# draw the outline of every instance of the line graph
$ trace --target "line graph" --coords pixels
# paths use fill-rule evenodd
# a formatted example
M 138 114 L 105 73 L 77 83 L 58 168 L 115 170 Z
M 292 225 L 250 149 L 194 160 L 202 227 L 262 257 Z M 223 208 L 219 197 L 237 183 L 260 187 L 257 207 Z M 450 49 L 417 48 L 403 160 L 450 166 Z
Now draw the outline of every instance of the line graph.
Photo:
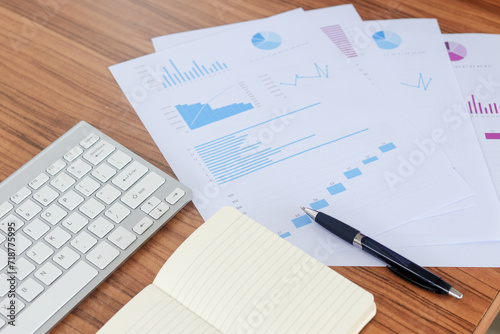
M 432 80 L 432 78 L 429 78 L 426 83 L 422 73 L 419 73 L 418 83 L 416 84 L 412 84 L 401 82 L 401 84 L 406 86 L 416 88 L 418 89 L 423 88 L 424 91 L 428 91 L 427 90 Z
M 315 75 L 300 75 L 296 74 L 293 82 L 289 83 L 283 82 L 278 83 L 281 85 L 293 86 L 297 86 L 299 80 L 304 79 L 319 79 L 323 78 L 327 79 L 329 78 L 328 69 L 328 65 L 324 65 L 324 69 L 320 67 L 317 63 L 314 63 L 314 66 L 316 73 Z

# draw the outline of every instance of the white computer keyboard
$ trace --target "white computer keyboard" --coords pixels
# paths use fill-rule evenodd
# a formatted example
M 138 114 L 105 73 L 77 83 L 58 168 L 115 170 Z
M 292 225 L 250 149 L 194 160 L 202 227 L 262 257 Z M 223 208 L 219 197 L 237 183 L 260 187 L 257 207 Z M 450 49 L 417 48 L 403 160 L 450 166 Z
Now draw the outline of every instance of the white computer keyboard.
M 0 318 L 0 333 L 21 333 L 46 332 L 58 322 L 186 204 L 191 200 L 191 190 L 87 123 L 82 121 L 0 184 L 0 245 Z M 14 318 L 15 326 L 9 324 Z

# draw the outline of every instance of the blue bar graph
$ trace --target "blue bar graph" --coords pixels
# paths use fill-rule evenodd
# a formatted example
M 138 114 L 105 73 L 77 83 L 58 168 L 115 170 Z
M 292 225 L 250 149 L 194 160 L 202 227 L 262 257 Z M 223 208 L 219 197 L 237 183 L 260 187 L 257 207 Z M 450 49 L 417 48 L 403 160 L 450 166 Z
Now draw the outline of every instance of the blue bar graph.
M 341 183 L 337 183 L 327 188 L 327 189 L 331 195 L 335 195 L 344 191 L 346 191 L 346 190 L 345 186 Z
M 358 169 L 360 168 L 355 168 L 346 172 L 344 172 L 344 176 L 345 175 L 347 179 L 351 179 L 358 176 L 362 175 L 362 172 Z
M 380 151 L 383 153 L 385 153 L 396 148 L 395 144 L 391 142 L 389 143 L 388 143 L 379 147 Z
M 299 228 L 309 224 L 313 222 L 312 221 L 307 215 L 302 215 L 304 216 L 301 216 L 292 220 L 292 223 L 296 226 L 294 227 Z
M 214 109 L 208 104 L 197 103 L 190 105 L 176 105 L 175 107 L 187 124 L 191 130 L 193 130 L 201 127 L 221 120 L 235 115 L 254 108 L 251 103 L 236 103 L 218 108 Z
M 280 237 L 285 238 L 289 237 L 291 235 L 290 232 L 287 232 L 282 234 L 281 233 Z
M 378 157 L 377 156 L 373 156 L 373 157 L 368 158 L 364 160 L 362 160 L 362 163 L 365 164 L 365 165 L 378 160 Z
M 218 61 L 208 64 L 206 68 L 204 64 L 200 64 L 200 66 L 194 59 L 188 67 L 184 68 L 179 67 L 173 60 L 169 59 L 168 64 L 169 65 L 163 66 L 163 70 L 165 73 L 161 75 L 165 81 L 163 85 L 165 87 L 171 87 L 194 80 L 198 78 L 226 70 L 228 67 L 225 63 L 221 63 Z M 210 71 L 207 70 L 208 67 Z
M 310 207 L 315 210 L 320 210 L 330 205 L 329 204 L 325 199 L 323 199 L 312 203 L 310 203 Z

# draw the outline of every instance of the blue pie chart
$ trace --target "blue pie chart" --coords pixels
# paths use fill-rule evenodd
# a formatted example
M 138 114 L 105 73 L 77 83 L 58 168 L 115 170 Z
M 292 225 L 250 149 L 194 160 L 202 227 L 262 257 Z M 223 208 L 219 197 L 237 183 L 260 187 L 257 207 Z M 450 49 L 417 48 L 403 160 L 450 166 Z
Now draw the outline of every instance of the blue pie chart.
M 397 34 L 393 32 L 389 31 L 379 31 L 372 35 L 372 37 L 380 49 L 388 50 L 397 48 L 400 44 L 401 46 L 402 41 L 401 37 Z
M 268 31 L 263 31 L 265 32 L 261 32 L 257 33 L 253 36 L 251 41 L 254 46 L 259 49 L 264 50 L 271 50 L 276 48 L 280 46 L 282 41 L 281 36 L 274 32 Z

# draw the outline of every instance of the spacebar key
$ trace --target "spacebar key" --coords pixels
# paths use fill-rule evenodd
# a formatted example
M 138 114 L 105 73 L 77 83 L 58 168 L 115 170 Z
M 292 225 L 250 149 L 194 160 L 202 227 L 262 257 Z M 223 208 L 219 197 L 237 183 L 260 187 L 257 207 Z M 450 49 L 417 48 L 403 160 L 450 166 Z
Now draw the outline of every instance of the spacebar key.
M 56 282 L 52 285 L 25 310 L 20 313 L 16 320 L 16 326 L 6 326 L 1 334 L 10 333 L 32 333 L 38 329 L 52 316 L 59 310 L 74 296 L 90 282 L 99 272 L 84 261 L 77 264 Z

